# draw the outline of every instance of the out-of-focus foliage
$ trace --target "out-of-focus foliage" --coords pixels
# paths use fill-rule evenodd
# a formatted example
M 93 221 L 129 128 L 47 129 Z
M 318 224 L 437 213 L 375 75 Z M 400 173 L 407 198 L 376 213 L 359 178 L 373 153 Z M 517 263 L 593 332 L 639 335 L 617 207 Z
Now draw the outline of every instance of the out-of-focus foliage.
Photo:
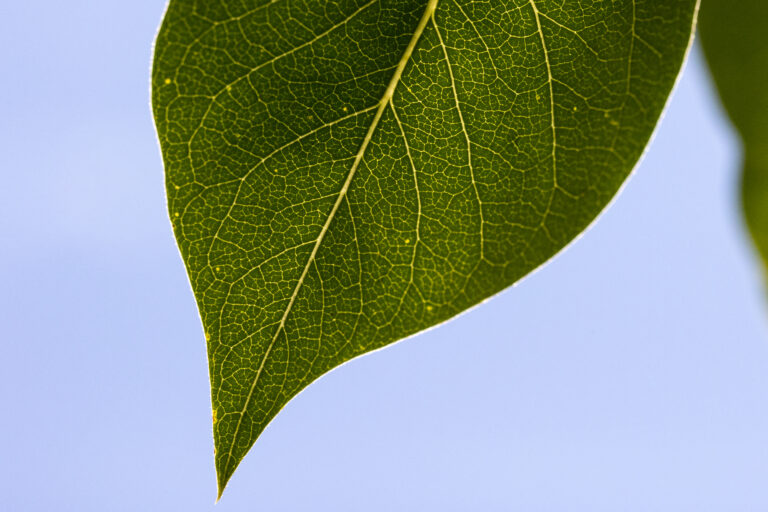
M 743 141 L 743 157 L 742 194 L 745 217 L 753 238 L 762 255 L 764 263 L 768 264 L 768 0 L 705 0 L 702 4 L 699 24 L 702 42 L 711 71 L 724 106 Z

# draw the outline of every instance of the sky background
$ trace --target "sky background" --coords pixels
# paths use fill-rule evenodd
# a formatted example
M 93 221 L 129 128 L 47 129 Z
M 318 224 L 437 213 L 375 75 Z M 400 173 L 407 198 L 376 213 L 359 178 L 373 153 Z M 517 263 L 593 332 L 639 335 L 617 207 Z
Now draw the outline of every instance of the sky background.
M 768 505 L 768 306 L 757 263 L 742 226 L 737 200 L 738 146 L 715 100 L 699 48 L 695 48 L 652 146 L 619 198 L 581 239 L 522 283 L 443 326 L 346 365 L 321 379 L 292 401 L 260 437 L 216 507 L 208 375 L 202 329 L 166 214 L 161 162 L 149 107 L 150 47 L 164 8 L 164 0 L 0 2 L 0 466 L 0 510 L 7 511 L 426 511 L 766 511 Z

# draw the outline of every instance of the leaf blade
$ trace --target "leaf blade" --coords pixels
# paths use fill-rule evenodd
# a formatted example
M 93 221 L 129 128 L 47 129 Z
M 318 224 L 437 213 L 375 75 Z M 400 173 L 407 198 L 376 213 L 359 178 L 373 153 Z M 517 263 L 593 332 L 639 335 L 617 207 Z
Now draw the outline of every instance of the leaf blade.
M 268 2 L 245 7 L 239 2 L 208 3 L 172 0 L 158 39 L 153 76 L 153 103 L 166 166 L 169 209 L 207 333 L 220 493 L 257 436 L 282 406 L 317 377 L 346 361 L 441 322 L 509 286 L 556 253 L 588 225 L 613 196 L 642 153 L 673 84 L 688 45 L 696 2 L 614 2 L 611 6 L 532 0 L 494 6 L 453 0 L 423 1 Z

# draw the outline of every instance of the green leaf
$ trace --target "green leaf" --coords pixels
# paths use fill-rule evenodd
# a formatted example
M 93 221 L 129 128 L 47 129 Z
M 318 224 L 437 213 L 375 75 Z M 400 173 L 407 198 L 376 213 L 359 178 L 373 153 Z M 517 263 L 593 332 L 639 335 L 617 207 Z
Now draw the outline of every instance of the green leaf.
M 724 106 L 743 141 L 744 153 L 742 184 L 742 194 L 745 217 L 756 245 L 762 254 L 764 262 L 768 266 L 768 0 L 706 0 L 702 11 L 700 28 L 703 46 L 712 74 Z
M 199 307 L 208 343 L 219 492 L 266 425 L 291 398 L 322 374 L 355 357 L 387 345 L 446 320 L 506 288 L 553 256 L 589 225 L 612 198 L 643 153 L 678 74 L 690 40 L 697 0 L 336 0 L 171 0 L 157 40 L 152 82 L 154 111 L 165 163 L 169 211 Z

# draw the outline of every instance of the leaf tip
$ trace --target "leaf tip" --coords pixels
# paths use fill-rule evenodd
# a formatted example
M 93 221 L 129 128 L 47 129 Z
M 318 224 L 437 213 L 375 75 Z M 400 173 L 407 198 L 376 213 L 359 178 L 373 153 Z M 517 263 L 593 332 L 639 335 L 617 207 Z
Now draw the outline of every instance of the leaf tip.
M 217 468 L 217 494 L 216 498 L 215 503 L 218 504 L 222 497 L 224 491 L 231 475 L 231 472 L 226 472 L 225 468 Z
M 233 465 L 230 457 L 217 457 L 215 462 L 217 481 L 217 494 L 216 503 L 218 503 L 221 498 L 228 483 L 238 465 L 237 463 Z

